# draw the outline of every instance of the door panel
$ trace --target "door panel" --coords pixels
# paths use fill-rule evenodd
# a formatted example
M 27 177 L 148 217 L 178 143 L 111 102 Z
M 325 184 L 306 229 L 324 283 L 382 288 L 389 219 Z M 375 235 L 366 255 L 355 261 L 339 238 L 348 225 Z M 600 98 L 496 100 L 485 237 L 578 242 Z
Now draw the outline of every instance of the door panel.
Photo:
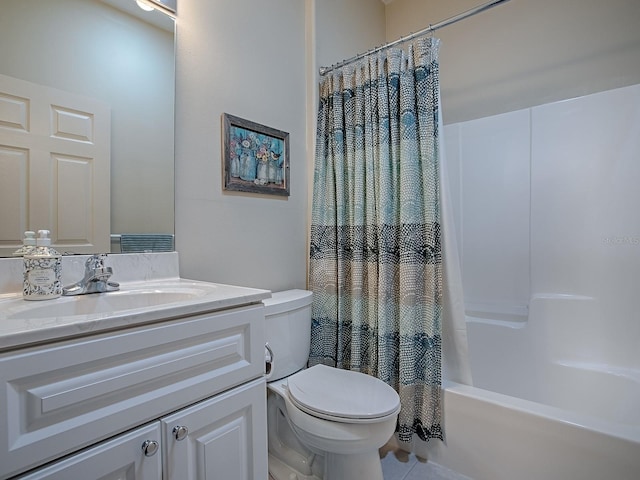
M 164 480 L 251 480 L 268 478 L 267 456 L 266 403 L 266 384 L 264 379 L 258 379 L 169 416 L 162 419 L 164 446 Z M 174 428 L 183 426 L 188 428 L 188 435 L 181 440 L 176 439 Z
M 161 448 L 149 456 L 145 455 L 142 446 L 145 441 L 155 441 L 159 447 L 161 430 L 158 421 L 153 424 L 137 429 L 129 433 L 121 435 L 78 454 L 72 456 L 19 478 L 21 480 L 70 480 L 74 479 L 91 480 L 160 480 L 162 476 Z
M 0 202 L 0 256 L 8 256 L 20 246 L 23 232 L 27 230 L 49 229 L 52 234 L 52 244 L 57 250 L 78 253 L 110 252 L 110 108 L 99 101 L 6 76 L 0 75 L 0 182 Z

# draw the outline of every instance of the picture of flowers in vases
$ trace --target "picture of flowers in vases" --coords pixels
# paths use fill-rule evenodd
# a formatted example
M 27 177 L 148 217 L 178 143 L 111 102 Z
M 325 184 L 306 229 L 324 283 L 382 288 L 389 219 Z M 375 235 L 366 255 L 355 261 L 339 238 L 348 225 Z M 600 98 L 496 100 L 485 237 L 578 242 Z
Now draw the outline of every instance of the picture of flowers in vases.
M 233 116 L 225 113 L 223 117 L 224 132 L 225 182 L 225 189 L 229 190 L 282 195 L 289 195 L 289 186 L 288 133 Z

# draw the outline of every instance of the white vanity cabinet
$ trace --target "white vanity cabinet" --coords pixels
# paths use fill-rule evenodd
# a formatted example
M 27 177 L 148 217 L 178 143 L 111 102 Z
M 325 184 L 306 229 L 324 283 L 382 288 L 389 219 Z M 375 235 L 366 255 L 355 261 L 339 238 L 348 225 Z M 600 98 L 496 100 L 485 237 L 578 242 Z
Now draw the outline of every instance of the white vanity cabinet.
M 196 404 L 151 424 L 118 436 L 93 447 L 18 478 L 22 480 L 67 480 L 112 479 L 141 480 L 201 480 L 211 478 L 247 480 L 258 478 L 267 478 L 266 467 L 263 463 L 266 422 L 264 407 L 265 380 L 255 380 L 241 386 Z
M 256 304 L 178 318 L 69 339 L 6 351 L 0 356 L 0 479 L 16 478 L 57 480 L 126 479 L 171 479 L 180 480 L 214 478 L 249 480 L 267 478 L 266 403 L 264 368 L 264 306 Z M 151 441 L 145 454 L 143 443 Z

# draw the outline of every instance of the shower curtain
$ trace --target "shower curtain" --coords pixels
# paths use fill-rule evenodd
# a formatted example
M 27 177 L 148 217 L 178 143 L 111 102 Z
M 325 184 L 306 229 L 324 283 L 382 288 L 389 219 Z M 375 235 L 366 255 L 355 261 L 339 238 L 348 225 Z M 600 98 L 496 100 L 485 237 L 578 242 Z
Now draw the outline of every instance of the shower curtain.
M 314 294 L 310 365 L 320 363 L 370 374 L 383 380 L 398 391 L 402 406 L 397 426 L 398 440 L 409 443 L 416 433 L 420 439 L 441 438 L 441 352 L 442 268 L 439 181 L 439 120 L 438 39 L 422 37 L 404 50 L 390 48 L 327 74 L 321 82 L 316 144 L 310 249 L 310 287 Z

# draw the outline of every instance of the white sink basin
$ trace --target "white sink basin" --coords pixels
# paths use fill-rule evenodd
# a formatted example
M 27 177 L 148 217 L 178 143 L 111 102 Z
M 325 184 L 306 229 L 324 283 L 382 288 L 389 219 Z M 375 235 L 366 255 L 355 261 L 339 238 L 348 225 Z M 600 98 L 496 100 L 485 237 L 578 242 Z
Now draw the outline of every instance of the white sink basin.
M 6 316 L 8 320 L 15 319 L 33 320 L 41 318 L 77 316 L 75 315 L 89 316 L 100 314 L 116 314 L 122 311 L 148 308 L 189 301 L 199 297 L 203 297 L 207 292 L 202 289 L 190 288 L 178 288 L 168 286 L 162 289 L 141 289 L 126 291 L 121 291 L 64 297 L 59 298 L 54 301 L 30 302 L 21 305 L 22 308 Z
M 19 293 L 0 295 L 0 351 L 12 347 L 114 329 L 146 324 L 191 315 L 197 315 L 247 304 L 257 303 L 270 296 L 270 291 L 176 278 L 146 282 L 120 283 L 120 291 L 73 296 L 65 296 L 55 299 L 39 301 L 25 301 Z

